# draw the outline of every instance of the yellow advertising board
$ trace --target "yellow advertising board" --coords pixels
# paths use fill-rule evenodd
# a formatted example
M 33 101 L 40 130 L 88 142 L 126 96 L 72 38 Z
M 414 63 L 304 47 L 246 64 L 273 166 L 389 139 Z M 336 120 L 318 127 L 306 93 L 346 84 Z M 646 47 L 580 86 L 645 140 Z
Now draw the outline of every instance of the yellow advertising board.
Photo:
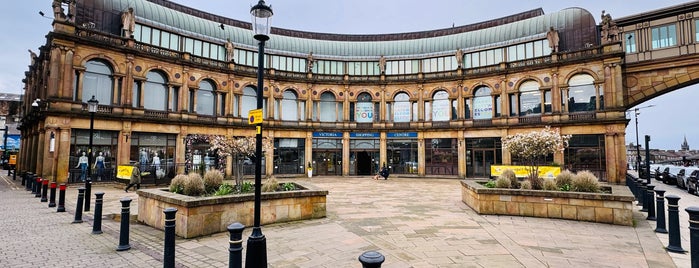
M 527 177 L 529 173 L 528 166 L 499 165 L 491 165 L 491 177 L 496 177 L 500 175 L 504 170 L 509 169 L 514 170 L 516 177 Z M 544 178 L 549 178 L 553 179 L 561 172 L 560 167 L 548 166 L 539 166 L 538 171 L 539 177 Z
M 130 180 L 131 179 L 131 175 L 133 170 L 133 166 L 127 165 L 119 165 L 117 168 L 117 178 L 122 179 Z
M 11 165 L 16 165 L 16 163 L 17 155 L 10 155 L 9 161 L 8 164 Z

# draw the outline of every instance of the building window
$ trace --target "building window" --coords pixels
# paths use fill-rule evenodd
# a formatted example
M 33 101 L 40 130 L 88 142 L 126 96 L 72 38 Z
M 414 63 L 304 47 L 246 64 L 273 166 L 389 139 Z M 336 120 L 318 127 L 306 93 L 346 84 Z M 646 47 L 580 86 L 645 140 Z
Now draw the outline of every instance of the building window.
M 442 138 L 440 139 L 425 139 L 425 165 L 426 173 L 434 175 L 458 175 L 458 162 L 457 143 L 456 139 L 450 138 Z
M 215 86 L 213 82 L 209 80 L 202 80 L 199 85 L 196 95 L 196 101 L 195 110 L 197 114 L 206 115 L 214 115 L 215 108 L 216 104 L 216 99 Z
M 625 49 L 627 53 L 635 53 L 636 51 L 636 44 L 635 35 L 632 33 L 625 33 L 624 35 Z
M 146 77 L 145 88 L 143 93 L 143 97 L 145 101 L 143 103 L 145 109 L 152 110 L 167 111 L 167 103 L 168 99 L 167 95 L 168 91 L 167 79 L 165 75 L 158 71 L 150 71 Z
M 302 116 L 303 112 L 303 107 L 299 101 L 296 92 L 290 89 L 284 91 L 282 99 L 277 101 L 279 101 L 279 107 L 274 111 L 281 112 L 281 114 L 277 114 L 276 118 L 280 118 L 285 121 L 294 121 L 305 120 Z
M 651 29 L 652 41 L 652 48 L 655 49 L 673 46 L 677 45 L 676 44 L 677 38 L 676 27 L 673 23 L 669 25 L 666 25 L 655 27 Z
M 519 90 L 519 116 L 534 115 L 542 113 L 541 106 L 542 106 L 541 99 L 541 92 L 539 89 L 539 84 L 534 81 L 526 81 L 520 85 Z
M 469 98 L 465 98 L 464 101 L 464 119 L 471 119 L 471 111 L 470 109 L 472 105 L 471 104 L 471 99 Z
M 81 97 L 81 101 L 85 102 L 94 96 L 102 105 L 109 105 L 113 103 L 113 97 L 114 81 L 112 68 L 109 64 L 101 60 L 91 60 L 86 63 L 86 69 L 83 78 L 83 85 Z
M 564 154 L 565 162 L 565 168 L 573 172 L 576 172 L 586 170 L 593 173 L 602 181 L 606 181 L 606 159 L 604 135 L 573 135 L 569 141 L 569 145 L 565 150 Z
M 350 117 L 350 121 L 361 123 L 370 123 L 376 121 L 378 116 L 378 105 L 374 105 L 371 95 L 365 92 L 358 95 L 356 103 L 350 103 L 350 110 L 351 112 Z
M 569 112 L 593 111 L 597 110 L 597 99 L 599 95 L 600 104 L 599 108 L 600 110 L 604 108 L 603 103 L 603 90 L 597 90 L 597 88 L 594 84 L 594 79 L 592 76 L 585 74 L 579 74 L 572 77 L 568 83 L 569 84 L 568 93 L 568 99 L 567 103 Z
M 338 122 L 340 118 L 342 111 L 342 102 L 337 102 L 334 94 L 330 92 L 325 92 L 321 94 L 320 101 L 314 105 L 314 118 L 322 122 Z M 317 112 L 320 111 L 320 113 Z
M 258 109 L 257 108 L 256 102 L 256 89 L 250 86 L 246 86 L 243 90 L 243 94 L 241 97 L 240 106 L 241 110 L 240 111 L 241 117 L 246 118 L 247 118 L 250 110 Z
M 411 115 L 412 115 L 410 98 L 408 94 L 404 92 L 399 92 L 401 93 L 396 94 L 393 100 L 394 100 L 392 109 L 393 115 L 393 122 L 409 122 L 412 120 Z
M 493 109 L 494 111 L 493 102 L 493 98 L 491 95 L 491 91 L 490 87 L 483 86 L 476 89 L 474 95 L 475 95 L 473 103 L 473 119 L 489 119 L 493 118 Z
M 448 100 L 449 94 L 444 90 L 440 90 L 435 92 L 431 101 L 425 101 L 425 117 L 428 122 L 431 115 L 432 121 L 450 121 L 450 112 L 451 108 L 449 98 Z M 431 110 L 429 109 L 431 105 Z

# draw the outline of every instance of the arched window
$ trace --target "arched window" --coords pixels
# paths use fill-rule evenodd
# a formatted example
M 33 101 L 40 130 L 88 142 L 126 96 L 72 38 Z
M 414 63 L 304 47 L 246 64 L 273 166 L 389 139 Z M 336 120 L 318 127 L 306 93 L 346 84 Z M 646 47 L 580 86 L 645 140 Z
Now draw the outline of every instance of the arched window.
M 404 92 L 402 92 L 395 95 L 393 105 L 393 122 L 410 122 L 413 118 L 411 117 L 412 115 L 410 98 L 408 94 Z
M 241 97 L 240 106 L 241 110 L 240 111 L 241 117 L 246 118 L 247 118 L 250 110 L 252 110 L 257 109 L 256 90 L 254 87 L 250 86 L 246 86 L 243 90 L 243 94 Z
M 158 71 L 150 71 L 147 75 L 143 95 L 143 104 L 145 109 L 152 110 L 156 110 L 165 111 L 167 110 L 168 90 L 167 79 L 165 75 Z
M 378 109 L 378 105 L 375 105 L 372 100 L 372 96 L 368 93 L 364 92 L 365 93 L 360 93 L 357 97 L 357 103 L 352 103 L 350 108 L 352 113 L 351 116 L 354 121 L 360 123 L 369 123 L 377 121 Z
M 587 74 L 577 74 L 568 81 L 568 92 L 567 97 L 568 111 L 570 112 L 593 111 L 604 108 L 603 94 L 603 90 L 598 90 L 594 83 L 594 78 Z M 598 98 L 599 100 L 599 107 L 598 104 Z M 565 102 L 563 104 L 565 107 Z
M 113 71 L 110 65 L 106 62 L 102 60 L 91 60 L 86 63 L 86 68 L 83 79 L 83 83 L 81 99 L 84 102 L 91 99 L 93 94 L 100 104 L 107 105 L 111 105 L 113 102 L 113 95 L 114 84 Z
M 492 92 L 490 88 L 486 86 L 483 86 L 475 89 L 473 103 L 473 119 L 489 119 L 493 118 L 493 113 L 494 109 L 493 104 L 493 98 L 491 95 Z
M 195 110 L 197 114 L 206 115 L 214 115 L 216 100 L 215 86 L 213 82 L 209 80 L 202 80 L 199 85 L 196 96 L 196 105 Z
M 518 106 L 519 116 L 534 115 L 542 113 L 542 101 L 541 97 L 542 93 L 539 89 L 539 84 L 535 81 L 526 81 L 520 85 L 519 90 L 519 104 Z
M 320 101 L 313 107 L 314 118 L 322 122 L 335 122 L 339 121 L 342 110 L 342 102 L 337 102 L 334 94 L 330 92 L 323 92 L 320 97 Z
M 303 106 L 301 106 L 295 91 L 288 89 L 283 92 L 283 97 L 280 102 L 280 106 L 277 110 L 281 112 L 281 120 L 288 121 L 296 121 L 303 120 L 302 116 L 303 112 Z
M 429 101 L 425 102 L 425 121 L 448 121 L 450 118 L 450 103 L 448 98 L 450 94 L 443 90 L 439 90 L 433 94 L 432 102 Z

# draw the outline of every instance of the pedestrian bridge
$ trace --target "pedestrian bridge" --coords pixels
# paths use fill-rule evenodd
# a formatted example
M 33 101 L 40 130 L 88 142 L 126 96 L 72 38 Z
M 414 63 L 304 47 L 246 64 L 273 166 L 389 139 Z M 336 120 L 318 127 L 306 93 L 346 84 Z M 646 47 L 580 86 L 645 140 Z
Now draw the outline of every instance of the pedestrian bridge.
M 616 29 L 606 35 L 621 42 L 625 53 L 625 63 L 622 68 L 623 102 L 627 109 L 658 96 L 699 82 L 699 1 L 684 4 L 642 13 L 614 20 Z M 602 29 L 602 42 L 605 42 L 605 29 Z

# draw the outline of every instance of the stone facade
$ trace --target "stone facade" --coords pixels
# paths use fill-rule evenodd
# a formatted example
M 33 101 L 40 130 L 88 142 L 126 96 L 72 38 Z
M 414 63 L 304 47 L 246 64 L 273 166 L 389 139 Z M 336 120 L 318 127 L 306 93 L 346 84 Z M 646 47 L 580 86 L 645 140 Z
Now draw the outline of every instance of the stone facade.
M 633 225 L 634 198 L 630 191 L 624 186 L 610 186 L 612 194 L 600 193 L 585 193 L 508 189 L 486 188 L 476 181 L 464 180 L 462 184 L 462 201 L 480 214 L 495 215 L 505 215 L 552 218 L 595 222 L 629 226 Z
M 223 196 L 201 197 L 195 197 L 172 193 L 165 189 L 145 189 L 137 191 L 139 195 L 138 206 L 138 221 L 150 226 L 160 229 L 164 229 L 164 215 L 163 210 L 170 207 L 177 209 L 175 234 L 184 238 L 191 238 L 226 231 L 229 224 L 238 222 L 248 227 L 253 226 L 254 204 L 254 193 L 247 194 Z M 311 186 L 303 185 L 307 189 L 284 192 L 277 192 L 261 193 L 261 217 L 260 221 L 261 225 L 300 220 L 322 218 L 326 216 L 326 196 L 328 192 Z

